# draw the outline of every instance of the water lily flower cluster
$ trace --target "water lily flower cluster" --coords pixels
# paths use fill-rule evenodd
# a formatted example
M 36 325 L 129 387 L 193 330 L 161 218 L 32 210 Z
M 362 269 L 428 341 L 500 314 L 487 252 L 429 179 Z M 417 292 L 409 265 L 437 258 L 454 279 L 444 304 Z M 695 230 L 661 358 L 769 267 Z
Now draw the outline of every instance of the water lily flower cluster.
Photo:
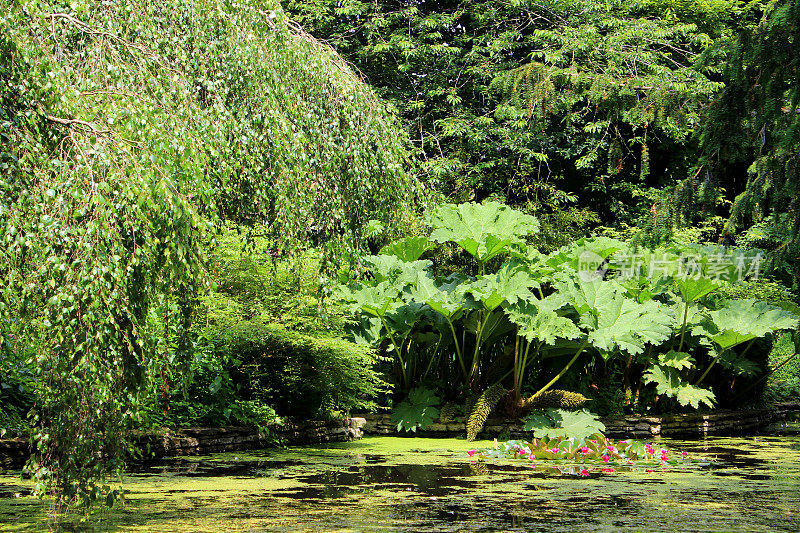
M 560 463 L 597 464 L 603 467 L 599 472 L 610 473 L 615 471 L 613 467 L 647 466 L 650 472 L 655 471 L 651 468 L 682 464 L 689 460 L 687 452 L 675 452 L 663 447 L 657 447 L 650 443 L 633 440 L 623 440 L 615 442 L 600 434 L 596 434 L 588 439 L 579 439 L 566 437 L 533 439 L 529 441 L 521 440 L 512 440 L 505 442 L 495 442 L 493 449 L 483 450 L 470 450 L 466 453 L 471 457 L 512 459 L 533 464 L 537 461 L 552 461 Z M 581 476 L 588 476 L 591 470 L 588 466 L 580 466 L 575 473 Z

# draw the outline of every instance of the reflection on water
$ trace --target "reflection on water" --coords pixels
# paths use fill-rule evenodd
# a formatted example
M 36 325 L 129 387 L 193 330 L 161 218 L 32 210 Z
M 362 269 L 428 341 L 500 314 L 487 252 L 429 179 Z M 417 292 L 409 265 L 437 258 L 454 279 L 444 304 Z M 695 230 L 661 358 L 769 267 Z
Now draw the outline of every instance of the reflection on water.
M 693 467 L 654 472 L 619 467 L 605 473 L 596 468 L 586 477 L 577 475 L 580 466 L 472 461 L 464 452 L 475 445 L 457 440 L 377 438 L 336 445 L 170 459 L 142 464 L 132 468 L 126 479 L 126 505 L 98 513 L 87 522 L 62 521 L 61 528 L 103 531 L 586 531 L 708 531 L 797 531 L 800 520 L 800 438 L 795 436 L 766 439 L 711 439 L 702 442 L 668 443 L 670 447 L 688 451 L 697 460 Z M 31 485 L 17 478 L 0 475 L 0 530 L 29 531 L 45 529 L 42 504 L 27 495 Z

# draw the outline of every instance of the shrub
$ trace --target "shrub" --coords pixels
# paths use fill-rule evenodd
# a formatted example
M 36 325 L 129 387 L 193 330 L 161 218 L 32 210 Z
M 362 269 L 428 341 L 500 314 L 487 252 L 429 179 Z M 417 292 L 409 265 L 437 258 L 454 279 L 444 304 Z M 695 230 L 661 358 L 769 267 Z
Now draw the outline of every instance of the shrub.
M 236 357 L 241 363 L 235 371 L 251 399 L 274 407 L 279 414 L 300 417 L 326 417 L 343 415 L 355 410 L 373 410 L 375 405 L 372 399 L 385 385 L 373 369 L 377 358 L 370 348 L 352 343 L 339 338 L 314 336 L 289 330 L 282 326 L 269 323 L 260 317 L 231 324 L 220 324 L 212 328 L 217 349 Z

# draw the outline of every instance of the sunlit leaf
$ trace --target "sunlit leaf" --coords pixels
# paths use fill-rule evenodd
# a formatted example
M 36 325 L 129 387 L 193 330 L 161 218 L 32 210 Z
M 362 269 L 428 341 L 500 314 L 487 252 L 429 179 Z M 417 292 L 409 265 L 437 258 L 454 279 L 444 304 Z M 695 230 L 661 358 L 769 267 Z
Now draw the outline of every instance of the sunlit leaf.
M 704 277 L 697 278 L 687 277 L 677 277 L 674 281 L 684 301 L 691 303 L 705 296 L 718 289 L 721 285 L 720 283 Z
M 492 311 L 505 302 L 513 304 L 520 300 L 525 300 L 532 296 L 531 289 L 540 286 L 526 271 L 513 268 L 506 263 L 496 274 L 479 276 L 476 281 L 468 285 L 468 290 L 476 299 L 482 303 L 487 310 Z
M 393 242 L 383 247 L 380 252 L 381 255 L 390 255 L 396 257 L 401 260 L 407 262 L 412 262 L 418 260 L 426 251 L 430 250 L 433 246 L 430 242 L 427 237 L 411 236 Z
M 683 352 L 677 352 L 671 349 L 669 352 L 658 355 L 658 361 L 660 365 L 673 368 L 679 370 L 687 368 L 692 368 L 694 365 L 694 359 L 690 354 Z
M 530 341 L 538 340 L 547 344 L 555 344 L 558 339 L 576 339 L 581 335 L 581 331 L 570 318 L 560 316 L 554 311 L 540 307 L 534 302 L 521 301 L 506 308 L 506 313 L 512 322 L 519 326 L 519 333 Z
M 714 394 L 709 390 L 697 387 L 683 381 L 675 368 L 657 365 L 649 368 L 643 376 L 645 383 L 655 383 L 657 393 L 676 398 L 681 405 L 690 405 L 695 409 L 699 408 L 699 404 L 704 404 L 710 407 L 714 406 L 715 398 Z
M 524 244 L 524 236 L 538 232 L 539 224 L 536 218 L 495 202 L 488 202 L 484 204 L 467 203 L 456 205 L 449 204 L 438 207 L 427 216 L 427 222 L 433 229 L 430 239 L 437 242 L 453 242 L 457 244 L 479 261 L 484 262 L 507 250 L 511 244 Z
M 524 430 L 533 431 L 535 438 L 554 438 L 563 437 L 577 439 L 582 439 L 606 430 L 604 424 L 600 422 L 597 416 L 585 410 L 575 411 L 567 411 L 559 409 L 548 409 L 541 413 L 532 413 L 525 421 Z
M 752 299 L 730 300 L 720 309 L 709 313 L 714 326 L 718 332 L 711 337 L 713 341 L 719 345 L 722 350 L 728 349 L 771 332 L 796 328 L 798 321 L 797 316 L 780 308 Z

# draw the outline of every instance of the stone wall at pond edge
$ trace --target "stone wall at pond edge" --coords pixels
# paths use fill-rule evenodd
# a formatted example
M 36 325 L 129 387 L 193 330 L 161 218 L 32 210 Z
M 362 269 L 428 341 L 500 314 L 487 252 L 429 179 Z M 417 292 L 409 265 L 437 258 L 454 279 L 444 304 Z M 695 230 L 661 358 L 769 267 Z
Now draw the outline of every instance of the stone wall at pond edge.
M 701 438 L 707 436 L 728 436 L 754 434 L 765 429 L 769 426 L 786 420 L 789 413 L 800 412 L 800 402 L 786 402 L 770 408 L 751 410 L 720 410 L 707 414 L 690 414 L 655 416 L 628 415 L 600 418 L 606 427 L 605 435 L 612 438 L 626 438 L 649 439 L 660 436 L 674 438 Z M 414 432 L 398 432 L 389 414 L 361 414 L 366 420 L 363 430 L 365 435 L 383 435 L 441 437 L 454 437 L 466 435 L 464 423 L 435 423 L 425 429 Z M 497 418 L 489 418 L 478 438 L 487 439 L 503 436 L 511 439 L 530 438 L 531 434 L 523 429 L 524 425 L 520 421 Z
M 359 439 L 364 435 L 376 435 L 436 437 L 460 437 L 465 435 L 464 423 L 435 423 L 424 430 L 414 432 L 398 432 L 389 414 L 367 414 L 332 422 L 312 421 L 289 423 L 264 433 L 254 428 L 236 427 L 212 428 L 190 428 L 144 433 L 138 436 L 136 440 L 144 458 L 185 455 L 264 448 L 276 444 L 295 445 L 340 442 Z M 787 402 L 765 409 L 733 411 L 719 410 L 709 414 L 691 414 L 660 416 L 640 416 L 632 415 L 602 418 L 608 436 L 612 438 L 631 438 L 650 439 L 658 436 L 680 438 L 701 438 L 705 436 L 723 436 L 753 434 L 786 420 L 788 414 L 800 412 L 800 402 Z M 31 450 L 26 438 L 0 439 L 0 468 L 20 467 L 27 459 Z M 514 420 L 490 418 L 478 438 L 530 438 L 530 432 L 524 432 L 522 422 Z
M 189 428 L 142 433 L 135 438 L 136 445 L 141 450 L 143 459 L 170 456 L 190 455 L 264 448 L 277 444 L 292 445 L 313 444 L 350 441 L 360 439 L 365 422 L 364 418 L 348 418 L 340 421 L 308 421 L 300 423 L 288 423 L 264 433 L 255 428 L 240 427 Z M 15 438 L 13 439 L 0 439 L 0 468 L 18 467 L 24 464 L 31 452 L 27 439 Z

